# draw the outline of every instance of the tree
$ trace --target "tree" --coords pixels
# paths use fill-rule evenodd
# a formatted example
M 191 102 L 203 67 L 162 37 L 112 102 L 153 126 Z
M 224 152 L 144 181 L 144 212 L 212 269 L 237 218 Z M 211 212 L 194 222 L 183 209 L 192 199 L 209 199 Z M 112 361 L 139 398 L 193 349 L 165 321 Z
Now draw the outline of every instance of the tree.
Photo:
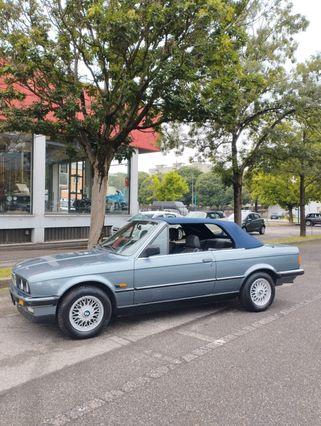
M 199 176 L 196 182 L 196 188 L 198 200 L 199 205 L 206 207 L 216 208 L 220 209 L 227 205 L 230 205 L 233 199 L 233 193 L 232 189 L 227 187 L 223 184 L 220 176 L 211 172 L 207 173 L 204 173 Z
M 153 177 L 154 191 L 154 198 L 159 201 L 181 201 L 189 189 L 187 183 L 183 177 L 175 171 L 171 171 L 164 174 L 159 177 Z
M 193 166 L 192 166 L 187 165 L 182 167 L 177 170 L 178 174 L 182 176 L 188 184 L 189 190 L 184 197 L 182 201 L 183 201 L 185 205 L 191 205 L 197 204 L 197 198 L 195 188 L 196 190 L 196 183 L 197 179 L 202 173 L 199 169 Z
M 162 122 L 171 121 L 186 115 L 194 103 L 190 101 L 197 95 L 197 82 L 203 79 L 207 63 L 217 64 L 218 75 L 224 74 L 224 68 L 238 38 L 237 16 L 241 13 L 244 1 L 222 0 L 200 0 L 194 3 L 189 0 L 149 1 L 138 2 L 134 0 L 115 1 L 89 0 L 48 0 L 44 1 L 1 0 L 0 8 L 0 74 L 5 84 L 1 89 L 0 103 L 2 118 L 0 130 L 28 131 L 63 138 L 75 147 L 80 144 L 93 169 L 92 201 L 89 247 L 93 246 L 100 238 L 105 216 L 105 199 L 110 165 L 113 159 L 129 158 L 131 151 L 130 146 L 132 131 L 152 128 L 157 130 Z M 29 93 L 35 98 L 30 105 L 27 98 Z
M 278 170 L 280 171 L 276 173 L 276 169 L 271 173 L 258 172 L 252 175 L 250 187 L 252 197 L 257 198 L 262 204 L 269 205 L 273 205 L 277 204 L 288 211 L 290 223 L 293 223 L 293 207 L 299 207 L 302 201 L 301 199 L 302 183 L 299 175 L 293 175 L 293 173 L 285 168 L 283 164 Z M 317 200 L 321 198 L 321 193 L 319 185 L 314 178 L 305 180 L 304 185 L 305 197 L 303 201 L 307 203 L 313 200 Z M 305 214 L 302 222 L 305 222 Z
M 147 175 L 139 187 L 139 203 L 145 205 L 151 204 L 154 199 L 155 195 L 155 186 L 159 184 L 159 180 L 157 176 L 152 176 L 147 174 Z
M 149 174 L 147 172 L 139 171 L 138 174 L 138 200 L 139 204 L 145 204 L 145 200 L 143 200 L 142 192 L 143 184 L 144 180 L 149 177 Z
M 199 114 L 195 116 L 195 121 L 187 142 L 191 146 L 197 147 L 201 155 L 211 159 L 222 175 L 230 175 L 234 198 L 234 220 L 241 225 L 242 190 L 244 174 L 255 166 L 267 143 L 271 132 L 284 119 L 296 111 L 295 99 L 292 95 L 292 87 L 288 82 L 295 78 L 286 71 L 288 63 L 294 60 L 293 56 L 296 46 L 293 36 L 306 27 L 307 23 L 304 18 L 292 12 L 292 6 L 289 1 L 272 0 L 268 2 L 261 0 L 253 0 L 248 3 L 239 24 L 246 34 L 244 45 L 240 45 L 236 61 L 237 65 L 225 70 L 224 76 L 218 81 L 216 65 L 209 68 L 204 84 L 200 91 Z
M 292 174 L 280 173 L 269 173 L 259 172 L 253 175 L 251 181 L 251 194 L 254 199 L 258 199 L 262 205 L 275 205 L 277 204 L 288 211 L 289 217 L 289 221 L 293 224 L 293 208 L 299 206 L 299 188 L 298 181 L 294 178 Z

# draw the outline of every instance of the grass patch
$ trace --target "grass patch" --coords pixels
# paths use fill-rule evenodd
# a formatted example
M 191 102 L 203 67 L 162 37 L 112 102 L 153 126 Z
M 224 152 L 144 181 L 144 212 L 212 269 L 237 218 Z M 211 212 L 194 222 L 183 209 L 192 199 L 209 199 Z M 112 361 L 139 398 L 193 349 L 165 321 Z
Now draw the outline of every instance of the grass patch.
M 266 241 L 265 244 L 296 244 L 308 242 L 313 241 L 321 240 L 321 234 L 317 234 L 319 235 L 309 235 L 305 237 L 296 236 L 290 237 L 281 238 L 269 241 Z
M 11 274 L 11 268 L 0 268 L 0 279 L 3 279 L 10 278 Z

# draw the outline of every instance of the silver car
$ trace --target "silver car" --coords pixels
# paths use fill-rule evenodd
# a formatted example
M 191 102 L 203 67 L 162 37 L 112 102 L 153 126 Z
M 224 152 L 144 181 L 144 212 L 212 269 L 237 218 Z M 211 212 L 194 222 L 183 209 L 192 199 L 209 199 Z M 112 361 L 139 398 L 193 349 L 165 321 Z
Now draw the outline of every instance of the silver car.
M 12 300 L 22 314 L 35 320 L 54 318 L 64 333 L 77 338 L 87 338 L 96 335 L 109 323 L 112 316 L 119 314 L 122 310 L 144 305 L 189 299 L 204 298 L 217 295 L 238 295 L 243 306 L 250 311 L 264 311 L 272 304 L 275 294 L 275 287 L 287 282 L 292 282 L 297 275 L 303 274 L 298 248 L 292 246 L 264 245 L 232 222 L 218 220 L 186 218 L 164 218 L 139 220 L 131 222 L 114 234 L 101 245 L 91 250 L 36 258 L 19 263 L 14 267 L 10 291 Z M 183 237 L 179 236 L 177 224 L 183 229 Z

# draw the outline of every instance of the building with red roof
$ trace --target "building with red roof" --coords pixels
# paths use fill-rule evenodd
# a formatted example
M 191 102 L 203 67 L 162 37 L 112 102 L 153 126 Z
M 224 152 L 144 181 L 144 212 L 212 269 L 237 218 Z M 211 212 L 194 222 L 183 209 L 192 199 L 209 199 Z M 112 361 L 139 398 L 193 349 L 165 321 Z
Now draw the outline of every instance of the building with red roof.
M 56 241 L 61 240 L 86 239 L 89 230 L 91 203 L 91 183 L 92 175 L 90 163 L 82 154 L 72 158 L 65 144 L 60 141 L 52 140 L 43 135 L 37 135 L 17 133 L 0 133 L 0 244 Z M 123 225 L 129 216 L 138 212 L 138 156 L 145 153 L 160 151 L 156 143 L 157 135 L 152 131 L 132 131 L 132 145 L 135 150 L 130 160 L 121 162 L 113 161 L 110 170 L 109 184 L 106 196 L 106 213 L 105 222 L 106 234 L 111 225 Z M 32 102 L 32 96 L 28 95 L 24 102 Z

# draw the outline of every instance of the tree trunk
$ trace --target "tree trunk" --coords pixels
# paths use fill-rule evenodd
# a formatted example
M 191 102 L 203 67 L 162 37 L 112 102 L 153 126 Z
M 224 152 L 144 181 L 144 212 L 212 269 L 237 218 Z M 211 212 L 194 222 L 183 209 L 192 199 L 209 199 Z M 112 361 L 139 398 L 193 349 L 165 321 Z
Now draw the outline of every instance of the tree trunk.
M 293 224 L 293 206 L 289 206 L 288 208 L 289 218 L 289 223 Z
M 93 165 L 93 179 L 91 201 L 91 220 L 89 236 L 88 243 L 88 248 L 91 248 L 97 244 L 102 238 L 102 234 L 104 225 L 106 204 L 106 200 L 108 177 L 110 162 L 108 161 L 103 167 L 103 169 L 100 168 L 97 162 Z
M 300 235 L 301 237 L 305 237 L 306 236 L 306 232 L 305 213 L 305 176 L 301 174 L 300 177 Z
M 242 200 L 243 173 L 239 166 L 238 161 L 238 155 L 237 144 L 238 136 L 235 134 L 233 134 L 231 143 L 232 159 L 233 181 L 234 215 L 234 222 L 241 226 L 242 220 L 241 216 Z
M 258 212 L 258 198 L 256 198 L 255 201 L 254 211 L 257 212 Z
M 243 176 L 238 173 L 233 175 L 233 183 L 234 203 L 234 222 L 240 225 L 241 227 L 242 219 L 241 215 L 242 203 L 242 177 Z

